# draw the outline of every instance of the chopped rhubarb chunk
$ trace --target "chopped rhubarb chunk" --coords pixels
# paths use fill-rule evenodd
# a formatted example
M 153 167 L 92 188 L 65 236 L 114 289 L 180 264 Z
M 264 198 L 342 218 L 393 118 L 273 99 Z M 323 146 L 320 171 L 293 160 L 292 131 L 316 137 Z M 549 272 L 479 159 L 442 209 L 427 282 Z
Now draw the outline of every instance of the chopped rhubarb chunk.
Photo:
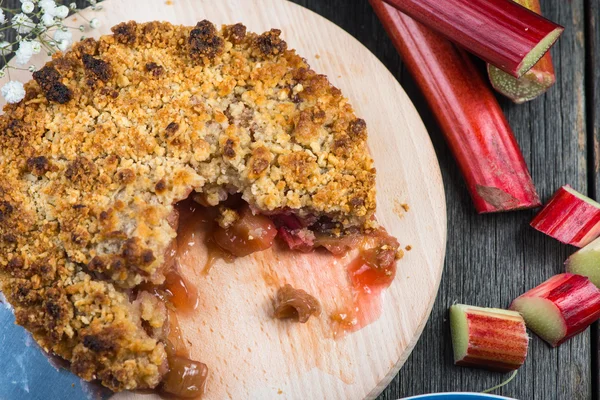
M 585 277 L 568 273 L 554 276 L 540 285 L 532 289 L 520 296 L 512 302 L 510 309 L 519 312 L 524 318 L 528 327 L 544 340 L 554 347 L 583 331 L 592 323 L 600 317 L 600 290 Z
M 239 218 L 230 224 L 227 228 L 217 227 L 213 233 L 213 237 L 216 243 L 223 249 L 238 257 L 242 257 L 258 251 L 266 250 L 272 246 L 275 237 L 277 233 L 275 226 L 269 218 L 261 215 L 254 215 L 249 206 L 244 206 L 239 212 Z
M 585 276 L 588 277 L 593 284 L 600 289 L 600 238 L 598 238 L 569 257 L 565 263 L 567 272 Z
M 281 237 L 291 250 L 299 251 L 304 252 L 311 252 L 314 248 L 314 234 L 306 228 L 292 230 L 284 226 L 282 226 L 278 231 Z
M 354 249 L 358 247 L 362 239 L 361 235 L 357 234 L 351 234 L 344 236 L 338 237 L 332 236 L 325 234 L 316 234 L 315 243 L 316 247 L 320 246 L 326 248 L 330 252 L 335 255 L 344 255 L 349 251 Z
M 163 379 L 161 389 L 163 393 L 174 395 L 179 398 L 197 398 L 203 394 L 208 374 L 208 368 L 204 363 L 198 362 L 182 356 L 174 355 L 168 357 L 169 370 Z
M 577 192 L 568 185 L 565 185 L 558 190 L 538 215 L 532 220 L 531 225 L 533 228 L 566 244 L 570 244 L 577 247 L 583 247 L 600 235 L 600 204 L 593 200 Z
M 483 308 L 459 304 L 455 304 L 450 309 L 450 320 L 455 364 L 461 366 L 480 367 L 505 372 L 517 369 L 523 364 L 527 356 L 528 338 L 526 331 L 525 322 L 518 312 L 489 308 Z
M 291 285 L 287 284 L 279 289 L 276 298 L 274 316 L 279 319 L 286 319 L 290 318 L 295 319 L 301 323 L 306 323 L 311 315 L 315 315 L 320 313 L 321 309 L 320 305 L 317 299 L 303 290 L 293 288 Z

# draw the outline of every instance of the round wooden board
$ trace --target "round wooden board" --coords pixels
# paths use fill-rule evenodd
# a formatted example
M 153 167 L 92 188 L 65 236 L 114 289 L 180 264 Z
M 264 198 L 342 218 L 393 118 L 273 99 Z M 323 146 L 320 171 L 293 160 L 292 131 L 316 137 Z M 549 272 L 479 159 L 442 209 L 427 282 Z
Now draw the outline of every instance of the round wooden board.
M 428 135 L 416 110 L 399 84 L 378 59 L 356 40 L 334 24 L 295 4 L 281 0 L 109 0 L 102 3 L 103 12 L 87 10 L 82 13 L 88 19 L 96 17 L 102 22 L 101 28 L 83 33 L 88 36 L 110 33 L 110 26 L 129 20 L 143 21 L 163 20 L 178 24 L 193 25 L 205 18 L 217 24 L 243 22 L 251 32 L 261 32 L 274 28 L 281 29 L 289 47 L 297 50 L 317 72 L 325 74 L 348 97 L 358 116 L 366 119 L 369 130 L 369 146 L 377 167 L 378 219 L 403 245 L 413 247 L 398 264 L 397 278 L 383 296 L 382 314 L 376 321 L 356 332 L 335 339 L 331 333 L 330 313 L 336 305 L 335 294 L 345 277 L 342 261 L 323 255 L 277 254 L 271 251 L 239 259 L 234 264 L 217 263 L 208 276 L 198 273 L 198 266 L 203 265 L 205 254 L 196 254 L 193 262 L 188 262 L 183 271 L 199 289 L 201 306 L 193 316 L 179 318 L 184 336 L 189 342 L 192 355 L 206 363 L 211 371 L 205 398 L 302 399 L 355 399 L 374 398 L 388 385 L 405 361 L 421 333 L 435 299 L 442 272 L 446 238 L 446 214 L 444 193 L 438 163 Z M 271 300 L 279 285 L 288 282 L 314 294 L 323 302 L 324 312 L 304 325 L 273 320 Z M 30 74 L 23 71 L 12 71 L 12 79 L 29 80 Z M 150 397 L 154 395 L 122 393 L 117 398 Z M 48 58 L 39 54 L 32 62 L 39 67 Z M 70 25 L 76 26 L 82 22 L 76 15 Z M 409 204 L 408 213 L 401 204 Z M 265 279 L 265 270 L 272 278 Z

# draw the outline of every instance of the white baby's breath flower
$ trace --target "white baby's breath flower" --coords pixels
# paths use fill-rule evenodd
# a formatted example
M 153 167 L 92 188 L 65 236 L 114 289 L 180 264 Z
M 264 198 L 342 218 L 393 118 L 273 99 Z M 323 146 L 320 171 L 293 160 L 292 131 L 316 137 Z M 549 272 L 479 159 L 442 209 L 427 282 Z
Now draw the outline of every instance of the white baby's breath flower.
M 42 23 L 46 26 L 50 26 L 54 25 L 55 22 L 54 17 L 51 13 L 44 13 L 41 18 Z
M 4 24 L 6 22 L 6 18 L 3 10 L 0 9 L 0 24 Z
M 56 3 L 52 0 L 41 0 L 38 4 L 43 11 L 48 14 L 53 14 L 55 9 L 56 9 Z
M 24 1 L 23 3 L 22 1 L 21 11 L 22 9 L 23 13 L 28 14 L 34 11 L 35 6 L 33 2 L 29 1 Z
M 32 40 L 31 42 L 31 46 L 33 54 L 38 54 L 41 52 L 42 48 L 40 41 L 36 40 Z
M 23 65 L 27 64 L 33 55 L 33 47 L 32 42 L 28 41 L 20 41 L 18 50 L 15 53 L 15 59 L 18 64 Z
M 16 81 L 8 81 L 0 90 L 2 95 L 8 103 L 17 103 L 21 101 L 25 96 L 25 91 L 23 83 Z
M 56 42 L 66 41 L 68 46 L 72 41 L 72 35 L 71 31 L 59 29 L 55 31 L 53 38 Z
M 94 18 L 90 20 L 89 24 L 92 29 L 95 29 L 99 27 L 100 25 L 100 20 L 99 22 L 98 18 Z
M 14 16 L 11 20 L 15 28 L 19 34 L 25 34 L 30 32 L 36 26 L 31 19 L 27 15 L 20 13 Z
M 70 44 L 70 42 L 66 40 L 62 40 L 57 43 L 57 45 L 58 49 L 64 52 L 65 51 L 66 51 Z
M 56 7 L 53 12 L 53 15 L 58 18 L 61 19 L 63 19 L 67 17 L 69 13 L 69 8 L 63 5 Z
M 11 53 L 12 51 L 12 44 L 6 41 L 2 41 L 1 43 L 0 41 L 0 54 L 1 56 L 5 56 Z

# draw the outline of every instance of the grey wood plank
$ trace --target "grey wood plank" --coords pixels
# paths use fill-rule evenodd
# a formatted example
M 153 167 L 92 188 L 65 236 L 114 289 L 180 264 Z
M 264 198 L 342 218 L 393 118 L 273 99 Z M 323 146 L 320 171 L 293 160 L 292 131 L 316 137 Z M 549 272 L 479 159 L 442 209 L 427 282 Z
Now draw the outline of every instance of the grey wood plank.
M 479 391 L 499 383 L 505 376 L 484 371 L 456 367 L 452 365 L 451 345 L 447 320 L 447 309 L 454 301 L 483 306 L 507 307 L 512 299 L 555 274 L 563 271 L 563 261 L 573 250 L 532 230 L 527 224 L 536 212 L 530 211 L 481 216 L 475 214 L 463 181 L 435 123 L 414 82 L 403 69 L 393 47 L 365 1 L 323 0 L 292 0 L 315 11 L 339 25 L 357 38 L 379 57 L 401 82 L 425 121 L 435 146 L 444 177 L 448 209 L 448 246 L 444 276 L 430 320 L 412 355 L 391 385 L 382 394 L 380 399 L 393 399 L 405 396 L 438 391 Z M 584 8 L 582 0 L 542 2 L 546 16 L 566 26 L 567 30 L 553 51 L 557 72 L 558 84 L 546 95 L 528 104 L 516 106 L 503 99 L 502 104 L 518 139 L 541 197 L 547 200 L 557 188 L 567 183 L 585 192 L 587 187 L 585 103 L 584 78 Z M 591 399 L 591 374 L 590 335 L 588 331 L 557 349 L 552 349 L 533 335 L 528 360 L 514 381 L 497 393 L 520 399 Z
M 590 162 L 588 162 L 592 184 L 591 189 L 596 200 L 600 194 L 600 85 L 600 4 L 592 0 L 586 1 L 586 14 L 587 30 L 586 34 L 587 46 L 587 63 L 586 86 L 588 97 L 587 103 L 588 107 L 588 130 L 593 140 L 591 151 L 589 152 Z M 597 351 L 600 349 L 600 328 L 597 322 L 592 328 L 592 346 L 591 350 L 593 355 L 592 374 L 593 395 L 595 399 L 600 399 L 600 356 Z

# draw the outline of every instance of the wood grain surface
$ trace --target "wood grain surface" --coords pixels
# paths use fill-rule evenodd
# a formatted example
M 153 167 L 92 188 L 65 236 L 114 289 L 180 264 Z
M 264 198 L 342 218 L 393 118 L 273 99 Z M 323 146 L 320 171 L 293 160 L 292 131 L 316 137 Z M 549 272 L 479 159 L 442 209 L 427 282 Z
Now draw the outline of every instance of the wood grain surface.
M 424 120 L 434 145 L 442 169 L 448 210 L 448 241 L 445 267 L 439 294 L 428 323 L 417 345 L 401 371 L 379 398 L 389 400 L 423 393 L 460 390 L 478 391 L 496 384 L 505 379 L 503 375 L 453 366 L 446 309 L 455 301 L 485 306 L 507 306 L 513 298 L 552 275 L 562 271 L 562 262 L 574 250 L 532 231 L 527 224 L 535 212 L 528 211 L 501 215 L 476 216 L 466 188 L 431 114 L 366 0 L 290 0 L 314 11 L 338 25 L 356 38 L 378 57 L 401 83 Z M 517 106 L 498 96 L 515 132 L 541 197 L 546 201 L 561 184 L 567 183 L 598 198 L 600 193 L 600 4 L 597 0 L 540 0 L 545 16 L 565 26 L 567 30 L 552 51 L 557 71 L 558 83 L 548 94 L 527 104 Z M 522 400 L 600 399 L 600 365 L 599 361 L 600 337 L 596 326 L 557 349 L 551 349 L 533 334 L 528 361 L 513 382 L 496 393 Z M 13 7 L 20 5 L 19 0 L 5 0 L 2 6 Z
M 381 316 L 374 310 L 372 323 L 352 334 L 338 335 L 330 319 L 337 311 L 348 312 L 343 296 L 350 297 L 346 267 L 354 255 L 340 259 L 320 253 L 308 255 L 269 250 L 239 259 L 230 264 L 220 261 L 206 275 L 201 272 L 208 258 L 205 246 L 196 247 L 182 262 L 182 273 L 199 291 L 199 307 L 196 312 L 178 315 L 179 324 L 192 357 L 206 363 L 211 371 L 204 399 L 240 398 L 259 399 L 368 399 L 376 397 L 392 380 L 416 343 L 433 305 L 441 277 L 446 239 L 446 210 L 440 171 L 431 142 L 419 115 L 401 86 L 383 64 L 360 43 L 335 25 L 311 11 L 283 0 L 177 0 L 167 3 L 163 0 L 107 0 L 102 3 L 104 10 L 96 16 L 90 9 L 66 22 L 76 26 L 82 19 L 96 17 L 103 23 L 99 30 L 83 32 L 87 37 L 110 33 L 110 26 L 133 19 L 139 22 L 162 20 L 190 26 L 205 18 L 217 24 L 243 22 L 250 31 L 261 32 L 278 27 L 290 47 L 306 58 L 315 70 L 326 75 L 349 99 L 357 114 L 366 120 L 369 128 L 369 147 L 377 167 L 378 219 L 403 245 L 412 247 L 399 262 L 397 277 L 383 295 Z M 324 311 L 304 325 L 274 320 L 272 301 L 278 288 L 286 283 L 305 289 L 320 299 Z M 123 393 L 113 398 L 152 398 L 157 396 Z M 28 71 L 12 72 L 12 79 L 28 80 Z M 203 243 L 200 231 L 182 240 Z M 30 61 L 40 67 L 48 56 L 40 54 Z M 410 212 L 400 206 L 407 203 Z

